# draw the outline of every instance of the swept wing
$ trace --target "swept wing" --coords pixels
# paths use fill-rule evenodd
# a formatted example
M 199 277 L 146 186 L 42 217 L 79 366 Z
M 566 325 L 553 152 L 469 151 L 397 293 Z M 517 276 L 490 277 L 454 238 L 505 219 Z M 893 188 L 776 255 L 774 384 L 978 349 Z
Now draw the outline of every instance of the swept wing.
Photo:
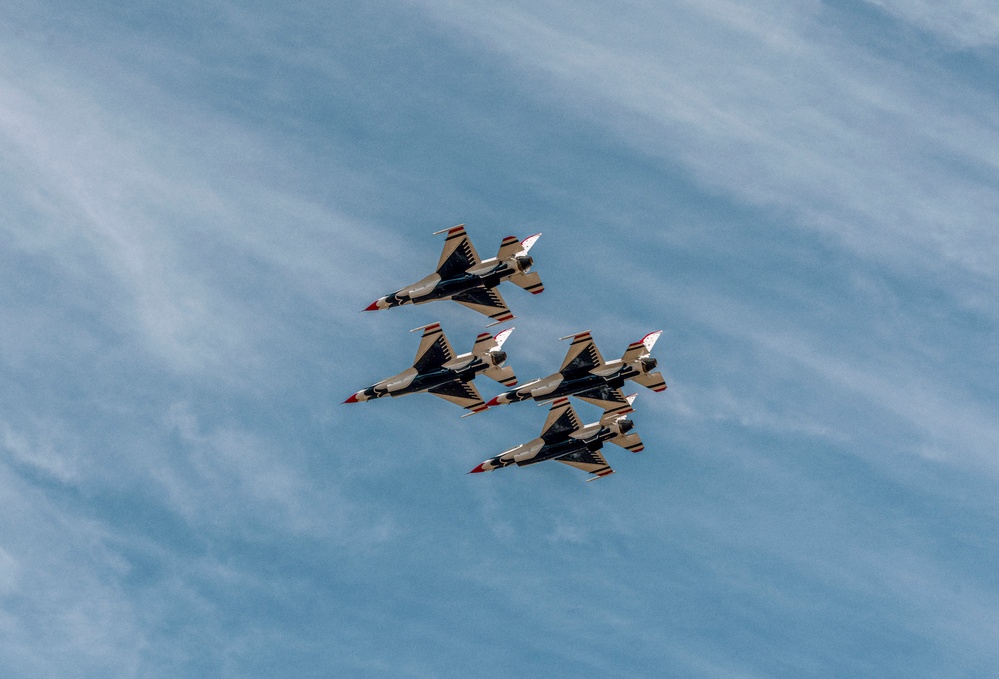
M 574 452 L 560 458 L 556 458 L 557 461 L 595 475 L 587 481 L 590 481 L 613 474 L 614 470 L 610 467 L 600 451 L 583 450 Z
M 591 336 L 590 332 L 586 331 L 572 336 L 561 338 L 566 339 L 573 338 L 570 347 L 560 369 L 563 374 L 568 375 L 588 372 L 603 365 L 604 361 Z
M 449 342 L 443 332 L 439 323 L 434 323 L 422 328 L 424 332 L 413 364 L 418 373 L 425 373 L 437 368 L 454 359 L 454 353 Z
M 540 437 L 547 443 L 566 438 L 571 434 L 581 428 L 579 418 L 566 397 L 554 400 L 550 409 Z
M 512 320 L 513 316 L 499 292 L 494 288 L 479 287 L 452 296 L 451 299 L 465 306 L 490 317 L 493 321 L 492 325 Z
M 478 391 L 472 383 L 468 382 L 455 381 L 438 386 L 427 391 L 439 397 L 457 404 L 473 412 L 478 412 L 487 409 Z
M 632 409 L 630 404 L 621 390 L 605 384 L 573 395 L 577 397 L 602 408 L 605 412 L 614 413 L 621 413 L 630 412 Z
M 464 224 L 460 224 L 447 230 L 447 235 L 442 253 L 436 271 L 440 275 L 442 280 L 446 280 L 461 275 L 474 266 L 478 265 L 481 261 L 465 231 Z

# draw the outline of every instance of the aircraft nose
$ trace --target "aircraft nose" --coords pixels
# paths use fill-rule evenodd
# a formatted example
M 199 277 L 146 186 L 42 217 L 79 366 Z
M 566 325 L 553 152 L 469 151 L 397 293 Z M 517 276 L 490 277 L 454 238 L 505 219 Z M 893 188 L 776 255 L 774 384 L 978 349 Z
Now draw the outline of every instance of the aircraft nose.
M 346 399 L 343 403 L 354 403 L 359 402 L 356 392 Z
M 367 307 L 363 310 L 366 311 L 372 311 L 379 310 L 379 302 L 382 301 L 381 298 L 380 299 L 373 302 Z
M 483 466 L 487 463 L 483 462 L 469 472 L 468 473 L 470 474 L 475 473 L 479 473 L 487 471 Z
M 494 397 L 484 404 L 488 407 L 492 407 L 500 405 L 499 399 L 498 395 L 497 397 Z

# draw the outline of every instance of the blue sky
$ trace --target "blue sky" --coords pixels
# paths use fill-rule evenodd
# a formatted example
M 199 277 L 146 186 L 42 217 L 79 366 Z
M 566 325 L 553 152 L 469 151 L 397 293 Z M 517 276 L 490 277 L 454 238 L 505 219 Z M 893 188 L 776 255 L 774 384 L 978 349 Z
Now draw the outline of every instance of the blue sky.
M 197 3 L 76 3 L 9 1 L 0 12 L 0 240 L 0 663 L 7 677 L 512 677 L 982 677 L 999 665 L 999 401 L 997 352 L 999 229 L 999 15 L 988 1 L 698 2 L 598 2 Z M 521 381 L 552 372 L 567 349 L 556 338 L 589 328 L 607 358 L 653 329 L 665 330 L 655 351 L 670 388 L 663 395 L 640 390 L 634 418 L 647 452 L 605 451 L 618 474 L 594 483 L 561 464 L 466 475 L 481 460 L 537 435 L 545 412 L 525 402 L 463 420 L 457 407 L 426 395 L 343 407 L 347 395 L 409 365 L 419 338 L 408 329 L 439 320 L 457 351 L 467 351 L 484 320 L 456 304 L 359 313 L 371 300 L 428 273 L 442 245 L 432 232 L 464 221 L 480 253 L 492 254 L 503 236 L 544 232 L 532 253 L 547 289 L 540 297 L 504 288 L 517 328 L 505 347 Z

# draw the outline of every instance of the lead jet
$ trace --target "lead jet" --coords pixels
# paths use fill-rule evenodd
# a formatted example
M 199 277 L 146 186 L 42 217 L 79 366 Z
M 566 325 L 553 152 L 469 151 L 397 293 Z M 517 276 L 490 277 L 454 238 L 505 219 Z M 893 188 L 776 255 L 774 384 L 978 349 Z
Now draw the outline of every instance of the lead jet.
M 633 452 L 639 452 L 645 448 L 638 433 L 627 433 L 633 429 L 634 423 L 623 415 L 632 411 L 630 407 L 636 395 L 626 397 L 627 410 L 605 411 L 599 421 L 583 426 L 567 398 L 556 399 L 551 406 L 540 437 L 515 447 L 483 462 L 468 473 L 480 473 L 512 465 L 525 466 L 549 460 L 554 460 L 593 474 L 589 481 L 615 473 L 600 451 L 604 442 L 608 441 Z
M 508 280 L 534 294 L 542 292 L 544 287 L 538 274 L 530 271 L 534 259 L 527 254 L 541 234 L 535 234 L 521 241 L 510 235 L 503 239 L 496 257 L 485 260 L 479 258 L 462 224 L 435 233 L 447 233 L 443 250 L 435 272 L 417 282 L 378 299 L 364 310 L 372 311 L 410 304 L 421 304 L 438 300 L 453 300 L 493 319 L 492 325 L 508 321 L 514 318 L 497 288 L 501 281 Z
M 656 331 L 629 345 L 621 359 L 605 362 L 588 331 L 560 339 L 573 339 L 559 372 L 527 383 L 516 389 L 499 394 L 486 404 L 490 407 L 530 399 L 541 402 L 563 397 L 575 396 L 611 412 L 623 412 L 630 409 L 630 405 L 620 389 L 626 380 L 631 380 L 654 391 L 660 392 L 667 388 L 661 372 L 653 372 L 658 362 L 649 354 L 663 331 Z
M 477 412 L 487 409 L 479 393 L 471 381 L 480 373 L 507 386 L 513 386 L 517 381 L 513 369 L 505 364 L 507 354 L 500 349 L 514 328 L 509 328 L 500 332 L 494 337 L 488 333 L 479 334 L 471 352 L 456 357 L 439 323 L 434 323 L 412 331 L 424 330 L 413 366 L 395 376 L 387 378 L 350 396 L 344 403 L 362 402 L 387 396 L 396 397 L 408 394 L 426 392 L 458 404 L 472 412 Z

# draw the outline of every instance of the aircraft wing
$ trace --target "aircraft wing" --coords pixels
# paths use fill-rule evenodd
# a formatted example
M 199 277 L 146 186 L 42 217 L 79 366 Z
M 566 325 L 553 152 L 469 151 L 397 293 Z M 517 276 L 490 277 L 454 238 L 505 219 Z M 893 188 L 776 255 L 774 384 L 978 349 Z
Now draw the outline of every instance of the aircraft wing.
M 574 373 L 586 373 L 604 364 L 602 357 L 591 337 L 590 332 L 586 331 L 572 336 L 572 342 L 560 369 L 563 374 L 568 375 Z
M 556 440 L 561 440 L 568 437 L 572 433 L 581 428 L 579 418 L 566 397 L 554 400 L 550 409 L 540 437 L 547 443 Z
M 600 451 L 593 451 L 585 450 L 573 452 L 561 458 L 556 458 L 557 461 L 587 472 L 594 475 L 590 480 L 610 475 L 615 472 L 609 465 Z
M 426 373 L 454 359 L 454 354 L 449 342 L 443 332 L 439 323 L 434 323 L 422 328 L 424 332 L 414 362 L 413 367 L 417 369 L 417 373 Z
M 656 331 L 648 334 L 639 341 L 631 343 L 626 350 L 622 358 L 623 363 L 629 363 L 638 358 L 648 355 L 659 337 L 663 331 Z
M 487 409 L 478 391 L 472 383 L 468 382 L 453 381 L 428 390 L 428 392 L 439 397 L 457 404 L 473 412 L 480 412 Z
M 633 409 L 621 390 L 617 388 L 613 388 L 605 384 L 573 395 L 577 397 L 602 408 L 607 413 L 618 413 L 629 412 Z
M 451 299 L 461 304 L 493 319 L 491 325 L 508 321 L 514 318 L 499 292 L 494 288 L 478 287 L 452 296 Z
M 455 277 L 464 273 L 470 268 L 480 263 L 481 261 L 469 239 L 462 224 L 451 228 L 447 230 L 447 235 L 442 253 L 436 270 L 443 280 Z

